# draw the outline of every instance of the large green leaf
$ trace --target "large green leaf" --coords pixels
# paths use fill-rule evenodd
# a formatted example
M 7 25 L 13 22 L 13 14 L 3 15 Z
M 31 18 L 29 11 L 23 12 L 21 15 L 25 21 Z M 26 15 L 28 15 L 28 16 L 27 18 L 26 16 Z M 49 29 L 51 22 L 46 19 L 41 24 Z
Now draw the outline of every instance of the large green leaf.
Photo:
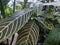
M 29 21 L 18 33 L 19 33 L 18 39 L 16 45 L 36 45 L 38 40 L 39 34 L 39 29 L 37 25 L 34 20 Z
M 7 18 L 4 20 L 0 22 L 0 42 L 1 42 L 7 39 L 17 32 L 26 24 L 33 13 L 32 14 L 33 9 L 24 9 L 26 10 L 19 11 L 15 13 L 14 14 L 14 15 L 9 18 Z
M 44 45 L 60 45 L 60 28 L 54 28 L 49 34 L 44 43 Z

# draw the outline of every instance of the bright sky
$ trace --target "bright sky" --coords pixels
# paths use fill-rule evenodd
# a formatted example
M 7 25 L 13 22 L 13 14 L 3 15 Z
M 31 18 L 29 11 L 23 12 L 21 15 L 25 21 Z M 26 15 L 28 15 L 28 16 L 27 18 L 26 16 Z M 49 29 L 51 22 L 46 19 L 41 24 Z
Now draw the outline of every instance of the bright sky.
M 28 2 L 36 2 L 38 0 L 28 0 Z M 23 2 L 25 0 L 16 0 L 18 1 L 22 1 Z M 54 1 L 60 2 L 60 0 L 56 0 Z
M 36 0 L 28 0 L 28 2 L 34 2 L 34 3 L 38 1 Z M 9 4 L 10 5 L 12 5 L 14 1 L 14 0 L 11 0 Z M 54 0 L 59 3 L 60 3 L 60 0 Z M 17 1 L 22 1 L 23 2 L 25 0 L 15 0 Z
M 60 1 L 60 0 L 54 0 L 56 1 Z
M 38 0 L 28 0 L 28 2 L 36 2 Z M 23 2 L 25 0 L 16 0 L 18 1 L 22 1 Z

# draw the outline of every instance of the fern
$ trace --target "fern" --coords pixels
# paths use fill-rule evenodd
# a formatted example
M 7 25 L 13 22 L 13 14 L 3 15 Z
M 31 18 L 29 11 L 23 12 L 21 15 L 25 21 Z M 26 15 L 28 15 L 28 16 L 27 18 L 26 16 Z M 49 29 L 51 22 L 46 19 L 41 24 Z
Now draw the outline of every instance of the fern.
M 36 21 L 31 20 L 33 21 L 29 21 L 18 33 L 19 33 L 18 39 L 16 45 L 36 45 L 37 43 L 37 42 L 39 35 L 39 29 L 36 23 L 34 22 Z

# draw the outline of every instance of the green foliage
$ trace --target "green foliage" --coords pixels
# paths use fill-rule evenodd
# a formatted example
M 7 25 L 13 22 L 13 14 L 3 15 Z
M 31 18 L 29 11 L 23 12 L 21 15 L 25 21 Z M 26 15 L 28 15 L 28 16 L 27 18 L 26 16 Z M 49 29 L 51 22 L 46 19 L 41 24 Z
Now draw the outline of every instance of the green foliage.
M 30 19 L 32 18 L 34 19 L 37 18 L 36 20 L 38 20 L 39 24 L 41 24 L 39 26 L 43 27 L 44 28 L 51 30 L 48 36 L 45 41 L 45 40 L 44 45 L 60 45 L 59 41 L 60 42 L 60 35 L 59 34 L 60 34 L 60 27 L 59 27 L 60 25 L 57 25 L 54 22 L 52 22 L 53 20 L 52 19 L 57 20 L 60 23 L 60 18 L 59 19 L 55 19 L 55 18 L 57 15 L 54 17 L 54 15 L 52 13 L 54 10 L 50 6 L 47 10 L 45 10 L 44 14 L 38 18 L 37 18 L 37 13 L 36 13 L 36 10 L 33 10 L 36 8 L 33 9 L 33 8 L 32 9 L 25 9 L 25 10 L 22 10 L 22 9 L 27 8 L 30 6 L 30 3 L 27 3 L 28 0 L 24 0 L 24 2 L 23 3 L 21 3 L 22 5 L 21 7 L 16 7 L 17 10 L 22 10 L 21 12 L 20 11 L 17 11 L 16 13 L 14 13 L 15 12 L 15 1 L 13 6 L 14 6 L 13 10 L 12 10 L 10 8 L 5 5 L 10 1 L 8 0 L 5 1 L 5 0 L 0 0 L 0 9 L 2 13 L 1 14 L 3 15 L 3 18 L 8 17 L 8 16 L 11 16 L 10 18 L 6 18 L 6 19 L 0 22 L 0 42 L 4 41 L 15 34 L 17 31 L 19 34 L 16 45 L 36 45 L 37 44 L 38 38 L 39 37 L 39 28 L 38 25 L 35 22 L 34 20 L 29 20 Z M 27 4 L 29 4 L 28 6 Z M 11 16 L 13 14 L 13 16 Z M 30 21 L 28 22 L 28 20 Z M 51 19 L 52 21 L 50 21 Z M 31 16 L 31 15 L 33 15 Z M 60 16 L 58 15 L 58 16 Z M 45 18 L 43 19 L 43 18 Z M 51 0 L 52 1 L 52 0 Z M 34 11 L 35 11 L 35 12 Z M 14 13 L 14 14 L 13 13 Z M 21 15 L 22 14 L 22 15 Z M 50 20 L 49 20 L 50 19 Z M 27 23 L 28 22 L 28 23 Z M 26 24 L 27 23 L 27 24 Z M 25 25 L 25 26 L 24 25 Z M 41 25 L 42 25 L 42 26 Z M 23 28 L 22 27 L 23 27 Z M 55 28 L 54 27 L 55 27 Z M 22 28 L 22 29 L 21 28 Z M 54 28 L 54 29 L 53 29 Z M 21 30 L 20 29 L 21 29 Z
M 13 14 L 13 10 L 7 6 L 5 8 L 5 13 L 6 17 L 8 17 L 12 15 Z
M 36 45 L 38 40 L 39 34 L 39 28 L 35 22 L 34 20 L 29 20 L 29 22 L 18 32 L 19 34 L 18 39 L 16 45 Z
M 53 11 L 54 10 L 50 7 L 49 6 L 48 10 L 46 10 L 48 14 L 51 14 Z
M 44 23 L 47 27 L 47 28 L 51 30 L 54 26 L 53 23 L 48 20 L 49 21 L 45 21 Z
M 3 18 L 7 17 L 5 15 L 4 5 L 5 7 L 6 5 L 10 0 L 5 0 L 7 1 L 3 0 L 0 0 L 0 8 L 2 16 Z
M 56 24 L 55 27 L 56 28 L 60 28 L 60 24 Z
M 4 6 L 11 0 L 0 0 L 0 3 L 4 4 L 2 5 Z M 1 6 L 1 5 L 0 4 L 0 6 Z
M 60 23 L 60 18 L 57 19 L 58 23 Z
M 29 0 L 24 0 L 23 10 L 25 7 L 26 9 L 27 3 L 27 1 Z
M 52 5 L 50 5 L 44 12 L 43 16 L 46 18 L 52 18 L 53 19 L 54 18 L 53 13 L 54 10 Z
M 52 30 L 49 34 L 44 43 L 44 45 L 60 45 L 60 28 L 56 28 L 52 29 Z
M 43 27 L 44 27 L 50 30 L 54 27 L 53 22 L 52 22 L 48 19 L 42 18 L 44 17 L 36 17 L 36 19 L 42 26 Z
M 22 10 L 22 6 L 18 7 L 20 6 L 16 6 L 16 10 Z

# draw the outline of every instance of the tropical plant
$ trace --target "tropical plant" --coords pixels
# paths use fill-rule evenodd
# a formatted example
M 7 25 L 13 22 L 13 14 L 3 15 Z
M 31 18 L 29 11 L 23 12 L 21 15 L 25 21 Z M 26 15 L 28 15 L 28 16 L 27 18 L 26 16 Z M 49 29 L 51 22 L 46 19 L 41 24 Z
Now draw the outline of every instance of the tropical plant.
M 39 34 L 39 29 L 37 25 L 34 20 L 30 20 L 18 33 L 19 34 L 16 45 L 36 45 L 38 40 Z
M 44 45 L 60 45 L 60 34 L 59 36 L 60 32 L 60 28 L 56 28 L 56 26 L 49 34 L 44 43 Z
M 59 41 L 60 43 L 59 39 L 60 37 L 59 36 L 60 32 L 59 29 L 56 28 L 59 28 L 60 25 L 59 24 L 58 16 L 57 15 L 53 15 L 52 12 L 55 10 L 52 10 L 50 6 L 49 6 L 48 10 L 45 10 L 45 13 L 42 15 L 37 15 L 37 10 L 36 6 L 35 6 L 31 8 L 28 8 L 27 10 L 26 5 L 28 0 L 25 0 L 24 3 L 23 10 L 15 12 L 15 7 L 16 9 L 15 5 L 15 1 L 17 0 L 14 1 L 14 6 L 13 4 L 14 7 L 12 11 L 13 11 L 13 15 L 10 16 L 6 18 L 6 15 L 10 14 L 9 15 L 11 14 L 7 13 L 8 11 L 7 12 L 5 11 L 10 9 L 11 8 L 6 8 L 5 10 L 6 5 L 9 1 L 7 0 L 7 2 L 5 1 L 6 0 L 2 1 L 3 0 L 0 0 L 0 5 L 1 15 L 3 15 L 4 21 L 3 19 L 0 23 L 0 44 L 3 45 L 5 45 L 2 43 L 6 42 L 7 45 L 13 45 L 14 37 L 15 39 L 14 34 L 17 33 L 19 34 L 17 38 L 17 40 L 15 44 L 16 45 L 37 45 L 37 41 L 38 42 L 40 38 L 38 37 L 44 37 L 45 40 L 43 41 L 44 43 L 44 45 L 56 45 L 54 44 L 59 45 L 60 44 Z M 9 38 L 12 37 L 10 44 L 9 43 Z M 4 1 L 6 2 L 6 3 L 3 4 L 5 5 L 2 5 Z M 58 38 L 57 36 L 58 34 Z M 53 40 L 53 44 L 52 42 Z

